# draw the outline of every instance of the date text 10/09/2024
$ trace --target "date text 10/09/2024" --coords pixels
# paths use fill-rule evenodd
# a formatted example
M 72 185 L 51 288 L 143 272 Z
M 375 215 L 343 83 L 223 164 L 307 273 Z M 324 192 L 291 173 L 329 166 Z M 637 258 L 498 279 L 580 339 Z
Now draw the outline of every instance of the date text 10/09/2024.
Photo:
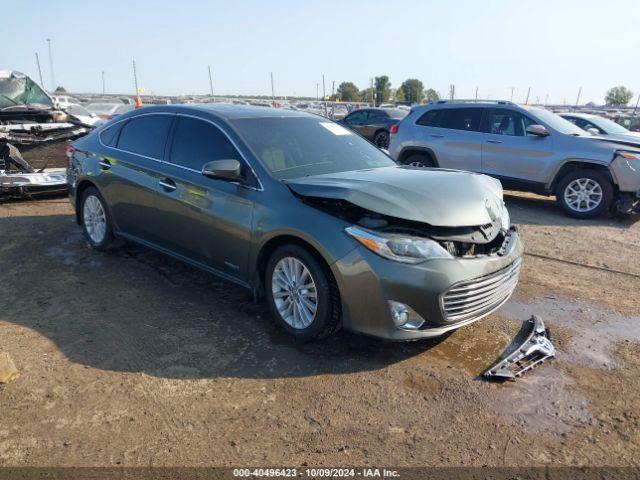
M 259 468 L 255 469 L 245 468 L 239 468 L 232 471 L 234 477 L 249 477 L 284 478 L 288 477 L 327 478 L 351 478 L 355 477 L 374 478 L 396 478 L 400 476 L 399 472 L 393 469 L 367 468 L 358 469 L 352 468 L 306 468 L 301 470 L 293 468 Z

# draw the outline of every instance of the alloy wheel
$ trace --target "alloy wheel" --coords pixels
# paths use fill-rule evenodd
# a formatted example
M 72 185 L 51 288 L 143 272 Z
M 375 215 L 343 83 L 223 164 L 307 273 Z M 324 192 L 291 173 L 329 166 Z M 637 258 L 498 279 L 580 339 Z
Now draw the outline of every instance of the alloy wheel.
M 83 221 L 87 234 L 94 243 L 99 244 L 104 240 L 106 232 L 106 214 L 101 202 L 95 195 L 89 195 L 85 200 L 83 208 Z
M 296 329 L 303 329 L 312 324 L 316 316 L 318 305 L 317 290 L 315 282 L 307 266 L 301 261 L 294 257 L 283 257 L 275 266 L 272 276 L 272 294 L 277 311 L 283 320 L 290 326 Z
M 595 180 L 588 178 L 579 178 L 570 182 L 566 187 L 564 191 L 564 200 L 568 207 L 574 211 L 579 212 L 589 212 L 594 210 L 601 204 L 603 197 L 603 191 L 601 185 Z

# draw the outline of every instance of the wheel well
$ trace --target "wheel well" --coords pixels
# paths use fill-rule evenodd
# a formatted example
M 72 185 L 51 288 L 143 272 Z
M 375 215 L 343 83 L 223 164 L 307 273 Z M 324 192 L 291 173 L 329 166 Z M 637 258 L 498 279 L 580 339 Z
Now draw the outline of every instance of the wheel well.
M 398 159 L 398 163 L 403 163 L 409 156 L 415 154 L 419 154 L 424 156 L 431 160 L 436 167 L 439 167 L 438 162 L 434 154 L 431 150 L 427 149 L 417 148 L 410 148 L 403 151 Z
M 378 134 L 382 132 L 387 132 L 385 133 L 389 134 L 389 130 L 384 128 L 380 128 L 374 133 L 373 137 L 377 136 Z
M 606 174 L 614 187 L 616 187 L 614 180 L 608 167 L 604 165 L 586 162 L 575 161 L 571 161 L 564 164 L 556 174 L 549 189 L 555 193 L 556 188 L 561 180 L 570 172 L 579 169 L 586 169 L 595 170 Z
M 92 187 L 96 188 L 92 182 L 87 180 L 82 180 L 78 185 L 75 190 L 75 201 L 76 221 L 79 226 L 81 224 L 80 209 L 80 202 L 82 198 L 83 193 L 88 187 Z
M 258 255 L 256 265 L 256 292 L 258 296 L 262 296 L 264 292 L 264 279 L 267 263 L 274 251 L 282 245 L 293 244 L 303 247 L 311 253 L 325 269 L 326 273 L 332 278 L 334 277 L 328 264 L 320 252 L 312 245 L 308 242 L 298 237 L 291 235 L 280 235 L 269 240 L 262 247 Z

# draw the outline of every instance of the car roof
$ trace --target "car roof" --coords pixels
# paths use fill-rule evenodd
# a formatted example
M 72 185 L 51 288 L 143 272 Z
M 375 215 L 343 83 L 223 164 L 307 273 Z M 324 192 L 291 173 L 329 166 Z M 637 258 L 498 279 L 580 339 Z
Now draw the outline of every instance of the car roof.
M 224 120 L 231 120 L 245 118 L 271 118 L 294 117 L 305 117 L 318 118 L 316 115 L 294 110 L 257 106 L 219 103 L 211 103 L 207 104 L 179 104 L 152 106 L 145 107 L 143 111 L 158 111 L 182 113 L 190 111 L 211 114 Z

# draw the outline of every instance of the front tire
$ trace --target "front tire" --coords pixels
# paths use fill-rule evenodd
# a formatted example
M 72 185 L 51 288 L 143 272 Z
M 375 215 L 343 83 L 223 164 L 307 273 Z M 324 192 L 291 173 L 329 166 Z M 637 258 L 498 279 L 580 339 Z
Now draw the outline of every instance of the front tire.
M 607 176 L 598 170 L 581 169 L 570 172 L 560 181 L 556 190 L 556 199 L 567 215 L 581 219 L 594 218 L 610 208 L 613 200 L 613 185 Z
M 266 295 L 270 310 L 275 322 L 280 328 L 300 341 L 311 341 L 327 337 L 336 331 L 339 327 L 341 316 L 340 300 L 337 286 L 329 270 L 323 265 L 306 249 L 297 245 L 285 245 L 275 250 L 268 261 L 265 273 Z
M 404 165 L 412 166 L 418 168 L 431 168 L 435 167 L 435 162 L 428 155 L 421 153 L 412 153 L 407 156 L 402 162 L 403 166 Z
M 103 251 L 108 250 L 114 243 L 114 241 L 111 218 L 107 205 L 97 189 L 93 187 L 88 187 L 82 194 L 80 205 L 80 217 L 83 230 L 85 237 L 90 245 L 95 249 Z

